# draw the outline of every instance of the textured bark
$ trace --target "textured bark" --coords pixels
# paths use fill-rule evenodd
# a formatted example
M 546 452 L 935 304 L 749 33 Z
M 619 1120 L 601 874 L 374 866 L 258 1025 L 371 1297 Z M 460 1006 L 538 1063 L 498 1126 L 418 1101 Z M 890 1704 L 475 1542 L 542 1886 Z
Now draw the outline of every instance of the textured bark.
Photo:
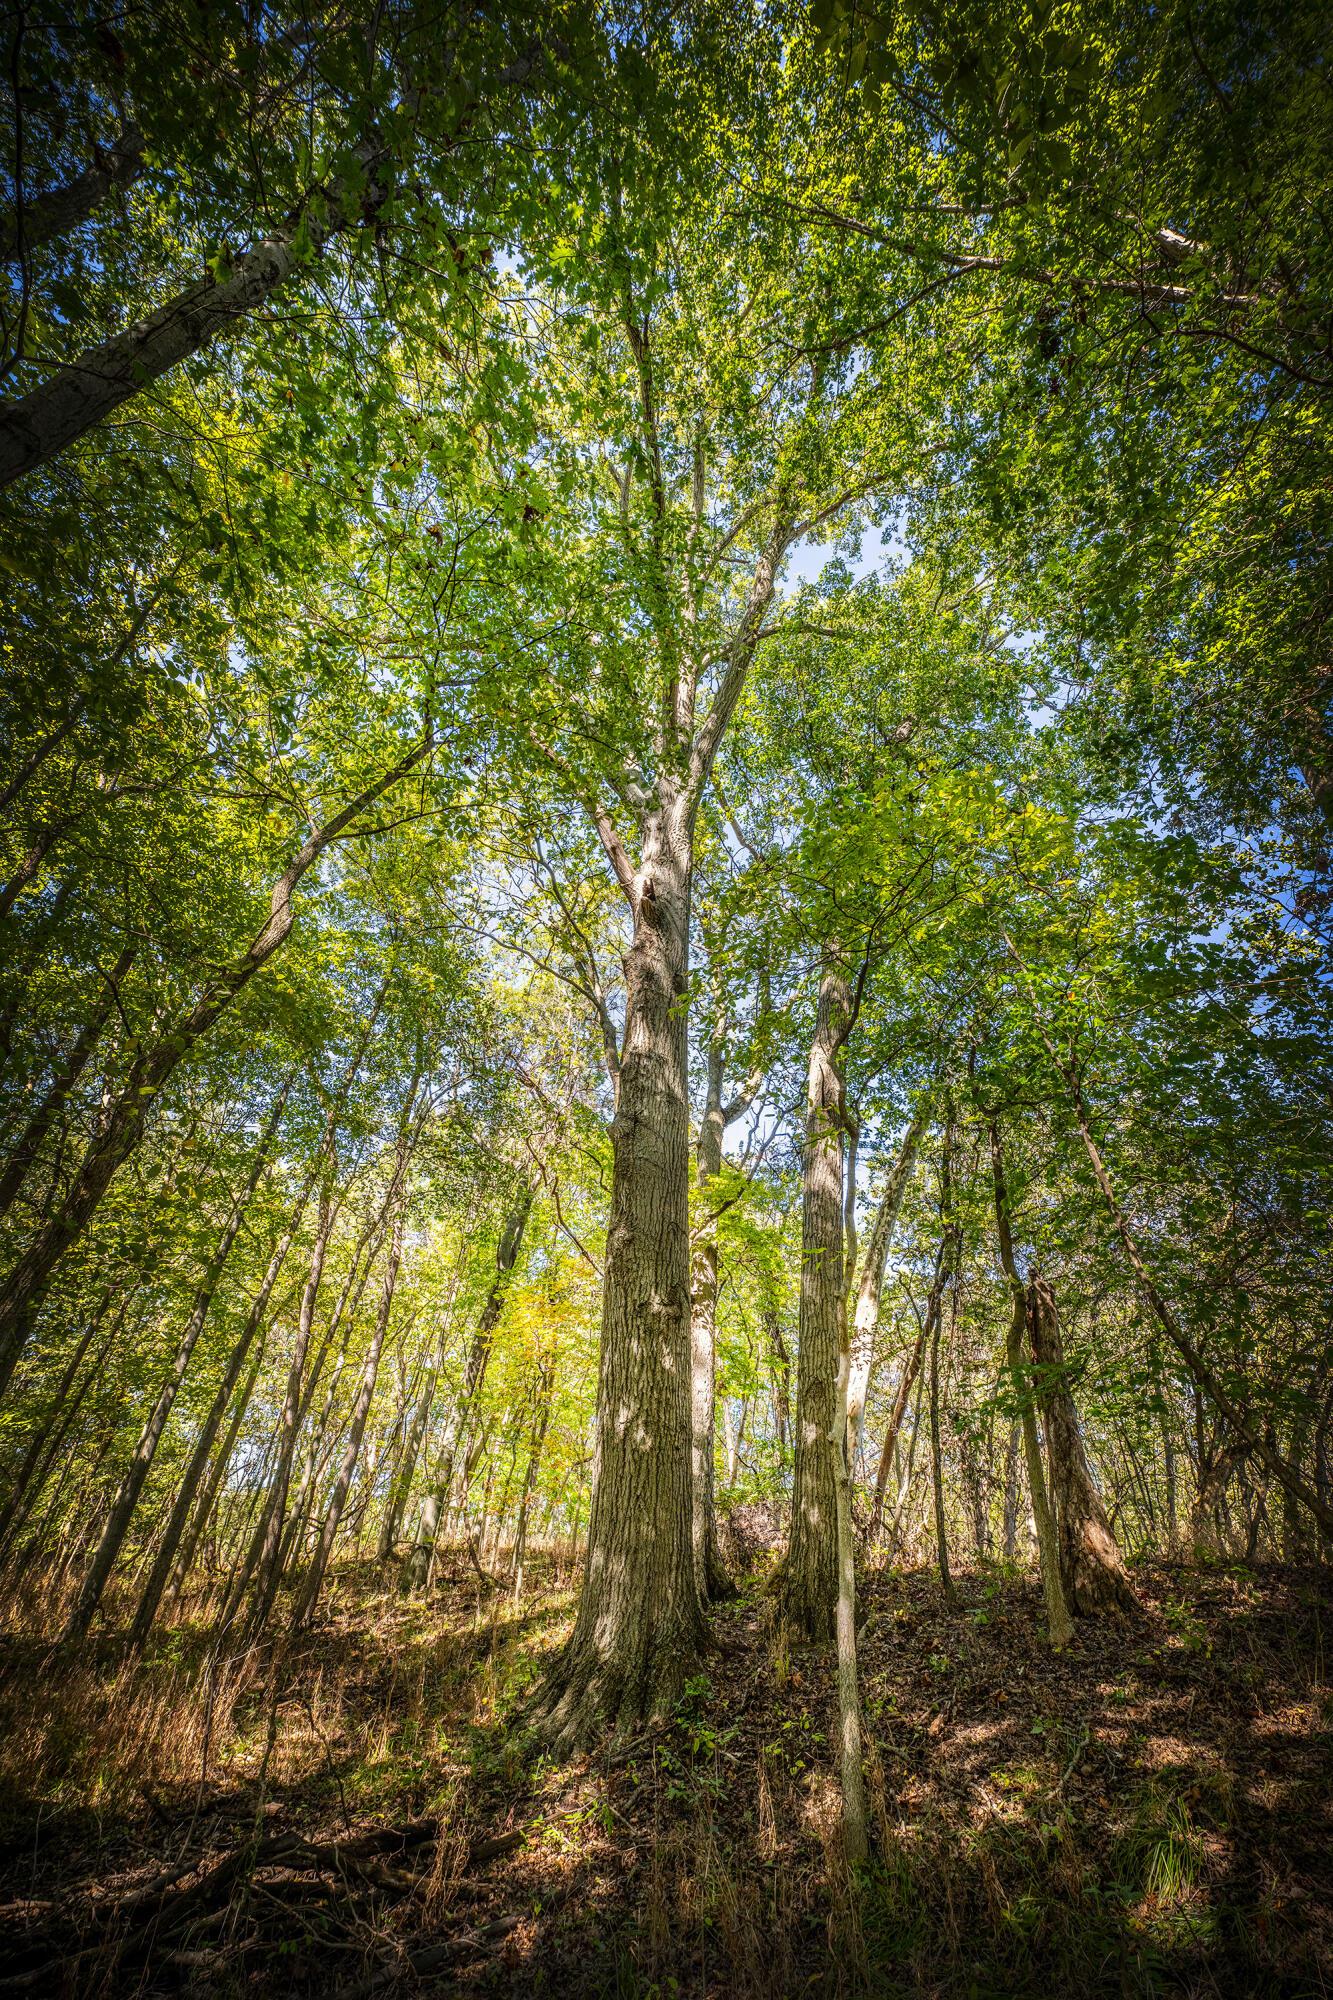
M 295 917 L 294 891 L 315 861 L 378 799 L 428 755 L 434 739 L 430 735 L 310 836 L 271 890 L 268 919 L 246 950 L 207 981 L 193 1005 L 178 1017 L 167 1032 L 138 1050 L 124 1083 L 89 1144 L 69 1192 L 7 1276 L 0 1301 L 0 1396 L 5 1390 L 29 1338 L 35 1316 L 61 1260 L 90 1224 L 117 1172 L 139 1144 L 149 1109 L 178 1066 L 285 941 Z
M 704 637 L 699 564 L 687 562 L 672 574 L 666 470 L 659 425 L 650 311 L 641 311 L 626 280 L 624 332 L 635 363 L 654 570 L 651 695 L 640 714 L 654 769 L 625 769 L 619 799 L 638 824 L 637 865 L 610 813 L 567 764 L 532 735 L 585 806 L 628 903 L 633 929 L 625 964 L 625 1025 L 612 1138 L 612 1187 L 604 1278 L 591 1510 L 580 1601 L 573 1634 L 534 1703 L 534 1720 L 560 1748 L 668 1712 L 708 1637 L 694 1572 L 691 1478 L 689 1148 L 685 1019 L 694 838 L 700 800 L 746 681 L 773 599 L 780 562 L 798 530 L 796 474 L 784 468 L 768 498 L 768 528 L 744 600 L 718 648 L 712 623 Z M 695 479 L 692 543 L 706 533 L 702 476 Z M 706 715 L 696 713 L 700 688 L 713 687 Z M 811 373 L 811 407 L 821 391 L 819 364 Z
M 1055 1299 L 1046 1279 L 1034 1275 L 1027 1291 L 1027 1320 L 1033 1355 L 1042 1372 L 1041 1399 L 1051 1473 L 1051 1495 L 1056 1520 L 1061 1581 L 1067 1603 L 1082 1616 L 1133 1616 L 1140 1608 L 1088 1465 L 1068 1379 Z
M 838 1381 L 827 1442 L 835 1483 L 836 1533 L 838 1580 L 835 1620 L 839 1730 L 840 1778 L 843 1802 L 842 1829 L 845 1859 L 853 1868 L 867 1859 L 868 1840 L 856 1641 L 856 1589 L 848 1398 L 851 1364 L 851 1344 L 844 1299 L 840 1330 Z M 853 1177 L 849 1177 L 848 1205 L 854 1200 Z
M 288 222 L 238 257 L 225 273 L 199 282 L 65 367 L 31 393 L 0 408 L 0 487 L 38 468 L 172 368 L 237 327 L 320 261 L 333 240 L 354 228 L 368 228 L 380 222 L 391 189 L 390 154 L 382 138 L 372 130 L 351 150 L 356 172 L 310 190 Z M 497 90 L 524 83 L 544 60 L 538 41 L 487 83 Z M 481 99 L 471 94 L 454 127 L 460 139 L 475 118 Z
M 65 1638 L 74 1640 L 87 1631 L 119 1554 L 173 1406 L 249 1204 L 266 1167 L 286 1101 L 288 1086 L 284 1084 L 272 1107 L 265 1128 L 261 1131 L 246 1184 L 233 1204 L 213 1254 L 200 1281 L 170 1369 L 144 1425 L 106 1521 L 97 1550 L 67 1624 Z
M 582 1591 L 574 1631 L 536 1703 L 536 1721 L 558 1745 L 571 1745 L 601 1732 L 637 1728 L 645 1716 L 666 1713 L 707 1639 L 694 1570 L 691 1485 L 689 1163 L 685 1001 L 690 903 L 692 825 L 689 813 L 672 809 L 650 815 L 633 893 L 634 933 L 626 959 L 626 1023 L 616 1112 L 612 1125 L 613 1177 L 604 1280 L 592 1496 Z
M 999 1130 L 992 1124 L 990 1133 L 999 1257 L 1011 1292 L 1011 1317 L 1005 1356 L 1011 1379 L 1012 1390 L 1018 1405 L 1033 1518 L 1037 1536 L 1039 1563 L 1051 1645 L 1058 1649 L 1068 1644 L 1073 1636 L 1072 1618 L 1061 1580 L 1057 1532 L 1049 1501 L 1026 1358 L 1027 1338 L 1027 1301 L 1014 1256 Z
M 31 392 L 0 407 L 0 488 L 36 470 L 177 365 L 241 323 L 306 268 L 298 243 L 299 219 L 245 251 L 221 277 L 207 277 L 60 370 Z M 305 210 L 308 239 L 317 254 L 345 223 L 333 204 L 320 203 Z
M 790 1539 L 782 1586 L 783 1614 L 790 1627 L 813 1642 L 833 1638 L 838 1591 L 837 1499 L 833 1460 L 827 1444 L 836 1413 L 841 1328 L 845 1325 L 844 1238 L 844 1178 L 842 1084 L 838 1061 L 850 1014 L 850 992 L 844 965 L 832 958 L 823 972 L 808 1071 L 803 1172 L 802 1246 L 795 1455 Z

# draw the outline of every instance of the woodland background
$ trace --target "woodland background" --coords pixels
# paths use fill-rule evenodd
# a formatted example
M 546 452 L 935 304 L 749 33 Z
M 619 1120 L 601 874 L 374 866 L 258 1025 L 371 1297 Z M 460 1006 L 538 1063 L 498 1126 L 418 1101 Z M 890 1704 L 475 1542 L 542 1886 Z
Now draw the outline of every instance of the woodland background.
M 10 17 L 0 251 L 0 863 L 0 1991 L 1035 1992 L 1324 1994 L 1333 1909 L 1325 1642 L 1333 1503 L 1330 982 L 1333 79 L 1318 5 L 793 5 L 55 4 Z

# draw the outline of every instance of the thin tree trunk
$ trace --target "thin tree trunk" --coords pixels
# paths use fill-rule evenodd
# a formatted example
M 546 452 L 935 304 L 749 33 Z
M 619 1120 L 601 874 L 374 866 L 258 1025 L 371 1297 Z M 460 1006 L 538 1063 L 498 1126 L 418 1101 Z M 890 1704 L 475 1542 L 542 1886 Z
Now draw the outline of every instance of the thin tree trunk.
M 941 1309 L 935 1313 L 931 1344 L 929 1410 L 932 1462 L 932 1491 L 938 1562 L 941 1584 L 946 1604 L 956 1606 L 957 1598 L 950 1569 L 947 1530 L 945 1516 L 940 1417 L 939 1380 L 940 1330 L 943 1314 Z
M 1243 1446 L 1245 1454 L 1257 1457 L 1287 1494 L 1309 1510 L 1326 1540 L 1333 1541 L 1333 1510 L 1282 1455 L 1227 1390 L 1176 1319 L 1142 1259 L 1093 1135 L 1078 1073 L 1061 1062 L 1049 1038 L 1044 1021 L 1034 1001 L 1033 1016 L 1050 1059 L 1067 1084 L 1085 1151 L 1132 1269 L 1156 1318 L 1196 1381 Z
M 1027 1300 L 1014 1256 L 999 1130 L 992 1123 L 990 1133 L 997 1231 L 1001 1264 L 1010 1287 L 1012 1307 L 1006 1357 L 1021 1424 L 1033 1519 L 1037 1535 L 1039 1563 L 1046 1607 L 1050 1644 L 1057 1649 L 1065 1647 L 1073 1637 L 1073 1623 L 1061 1580 L 1056 1527 L 1049 1502 L 1031 1390 L 1026 1368 L 1027 1326 Z
M 929 1100 L 923 1096 L 913 1116 L 879 1202 L 867 1244 L 857 1293 L 848 1397 L 849 1452 L 858 1447 L 874 1366 L 881 1294 L 886 1263 L 894 1229 L 910 1179 L 929 1113 Z
M 893 1407 L 883 1441 L 877 1473 L 874 1505 L 869 1532 L 871 1541 L 878 1538 L 882 1530 L 886 1490 L 891 1466 L 913 1383 L 920 1368 L 931 1329 L 931 1314 L 939 1311 L 939 1295 L 942 1284 L 945 1247 L 942 1240 L 937 1256 L 926 1318 L 919 1329 L 916 1340 L 905 1359 Z
M 107 1339 L 81 1384 L 76 1397 L 71 1391 L 90 1345 L 107 1312 L 113 1295 L 112 1287 L 106 1287 L 61 1376 L 50 1405 L 49 1422 L 38 1423 L 0 1511 L 0 1551 L 14 1535 L 20 1534 L 27 1514 L 23 1504 L 30 1488 L 36 1498 L 64 1439 L 127 1314 L 129 1298 L 122 1299 Z
M 1016 1556 L 1019 1486 L 1019 1452 L 1021 1429 L 1020 1423 L 1016 1420 L 1010 1424 L 1006 1446 L 1002 1538 L 1003 1559 L 1012 1564 Z
M 257 1141 L 252 1167 L 243 1190 L 233 1204 L 214 1253 L 202 1277 L 170 1369 L 142 1431 L 105 1524 L 97 1550 L 67 1624 L 64 1639 L 75 1640 L 87 1631 L 118 1557 L 176 1397 L 251 1200 L 266 1167 L 284 1109 L 289 1085 L 284 1084 L 276 1097 L 267 1122 Z
M 458 1453 L 466 1449 L 469 1428 L 487 1370 L 493 1341 L 534 1201 L 534 1188 L 524 1182 L 504 1220 L 496 1251 L 496 1271 L 472 1340 L 465 1369 L 464 1382 L 452 1434 L 437 1465 L 435 1479 L 421 1501 L 415 1540 L 404 1561 L 399 1587 L 405 1592 L 424 1589 L 432 1567 L 438 1534 L 449 1503 Z
M 714 1488 L 715 1476 L 716 1319 L 718 1294 L 718 1245 L 716 1221 L 705 1217 L 700 1224 L 693 1251 L 691 1278 L 691 1441 L 692 1541 L 696 1589 L 702 1602 L 715 1602 L 736 1594 L 717 1549 Z M 729 1114 L 723 1103 L 723 1049 L 720 1036 L 714 1034 L 709 1043 L 707 1096 L 696 1147 L 696 1180 L 701 1206 L 709 1201 L 709 1186 L 722 1167 L 724 1133 Z
M 803 1167 L 802 1247 L 795 1456 L 790 1540 L 782 1584 L 783 1618 L 807 1640 L 824 1641 L 834 1637 L 839 1586 L 836 1480 L 827 1438 L 836 1419 L 841 1323 L 845 1328 L 843 1098 L 839 1059 L 850 1017 L 851 994 L 844 964 L 831 954 L 821 977 L 815 1032 L 809 1057 Z
M 394 1559 L 399 1531 L 414 1477 L 435 1396 L 436 1387 L 444 1364 L 457 1296 L 467 1262 L 468 1234 L 462 1231 L 448 1300 L 443 1312 L 437 1337 L 392 1480 L 377 1547 L 377 1561 L 387 1564 Z
M 390 1224 L 390 1241 L 375 1324 L 353 1408 L 345 1448 L 306 1581 L 293 1613 L 292 1628 L 297 1631 L 307 1622 L 315 1609 L 359 1456 L 366 1422 L 372 1402 L 401 1261 L 403 1220 L 408 1170 L 413 1144 L 410 1122 L 419 1086 L 419 1071 L 412 1079 L 399 1130 L 393 1180 L 387 1202 Z
M 304 1369 L 328 1245 L 337 1209 L 331 1194 L 326 1192 L 321 1202 L 320 1218 L 300 1307 L 296 1338 L 289 1368 L 286 1392 L 279 1424 L 276 1460 L 268 1498 L 249 1558 L 223 1624 L 230 1624 L 250 1574 L 255 1576 L 255 1592 L 249 1620 L 250 1637 L 256 1636 L 266 1623 L 281 1577 L 281 1550 L 298 1421 L 301 1407 Z
M 34 1318 L 60 1262 L 91 1221 L 118 1170 L 140 1142 L 148 1110 L 176 1068 L 289 935 L 295 917 L 294 890 L 319 856 L 370 806 L 429 753 L 434 737 L 428 733 L 421 743 L 311 835 L 271 891 L 269 917 L 248 948 L 207 982 L 192 1007 L 165 1033 L 135 1057 L 124 1084 L 87 1149 L 70 1192 L 10 1272 L 0 1302 L 0 1396 L 4 1392 L 31 1333 Z
M 53 1121 L 77 1083 L 117 1003 L 120 986 L 136 956 L 137 946 L 132 945 L 122 951 L 110 975 L 105 976 L 106 994 L 79 1033 L 61 1069 L 54 1076 L 39 1105 L 35 1107 L 0 1176 L 0 1217 L 8 1212 L 36 1158 Z

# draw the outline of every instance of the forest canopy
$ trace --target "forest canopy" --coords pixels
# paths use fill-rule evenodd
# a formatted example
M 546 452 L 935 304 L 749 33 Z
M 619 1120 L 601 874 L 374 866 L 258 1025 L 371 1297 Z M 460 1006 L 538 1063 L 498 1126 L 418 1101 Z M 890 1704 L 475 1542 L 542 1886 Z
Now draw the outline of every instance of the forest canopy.
M 0 1707 L 13 1721 L 52 1660 L 50 1714 L 2 1773 L 16 1854 L 54 1797 L 97 1805 L 61 1704 L 127 1704 L 152 1783 L 170 1698 L 210 1716 L 195 1775 L 249 1713 L 264 1797 L 282 1706 L 353 1629 L 399 1664 L 457 1614 L 514 1628 L 489 1723 L 545 1769 L 645 1767 L 682 1812 L 748 1712 L 722 1660 L 748 1648 L 781 1690 L 793 1656 L 828 1793 L 829 1946 L 710 1984 L 653 1944 L 627 1986 L 550 1970 L 550 1991 L 794 1992 L 843 1961 L 875 1991 L 972 1991 L 934 1933 L 880 1946 L 864 1899 L 902 1917 L 911 1788 L 882 1745 L 874 1631 L 902 1620 L 966 1707 L 960 1638 L 1006 1598 L 1037 1673 L 1106 1675 L 1195 1578 L 1251 1576 L 1325 1595 L 1333 1519 L 1333 569 L 1333 81 L 1326 10 L 1311 4 L 647 0 L 331 0 L 32 0 L 9 20 L 0 217 L 0 1602 Z M 1333 1928 L 1327 1859 L 1300 1880 L 1304 1922 L 1189 1932 L 1218 1832 L 1195 1774 L 1134 1804 L 1114 1855 L 1187 1855 L 1189 1894 L 1143 1878 L 1168 1917 L 1114 1947 L 1160 1990 L 1307 1992 Z M 213 1893 L 207 1875 L 84 1931 L 70 1979 L 244 1981 L 263 1923 L 194 1936 Z M 995 1991 L 1103 1991 L 988 1885 Z M 463 1945 L 401 1945 L 393 1970 L 375 1928 L 350 1931 L 373 1990 L 459 1968 Z M 12 1948 L 29 1987 L 67 1957 L 55 1893 Z M 356 1833 L 341 1776 L 339 1881 L 367 1883 L 394 1811 Z M 412 1754 L 411 1825 L 446 1824 L 444 1755 Z M 1073 1870 L 1066 1790 L 1097 1730 L 1089 1720 L 1041 1823 Z M 265 1851 L 218 1841 L 230 1899 Z M 503 1850 L 463 1843 L 430 1893 Z M 775 1813 L 761 1747 L 753 1852 Z M 548 1946 L 509 1947 L 518 1992 Z M 314 1786 L 336 1769 L 313 1707 Z M 335 1991 L 316 1938 L 308 1991 Z

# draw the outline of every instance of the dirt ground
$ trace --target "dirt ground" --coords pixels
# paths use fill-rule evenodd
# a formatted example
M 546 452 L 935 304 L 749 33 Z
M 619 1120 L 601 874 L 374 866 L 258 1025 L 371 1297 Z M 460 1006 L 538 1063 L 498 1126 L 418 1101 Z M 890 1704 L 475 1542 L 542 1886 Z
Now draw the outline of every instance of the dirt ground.
M 718 1647 L 683 1693 L 672 1727 L 608 1756 L 554 1768 L 522 1727 L 522 1700 L 568 1624 L 568 1581 L 547 1565 L 519 1606 L 459 1565 L 426 1604 L 403 1602 L 366 1572 L 341 1576 L 319 1629 L 298 1651 L 228 1658 L 209 1653 L 204 1622 L 168 1633 L 148 1661 L 127 1666 L 110 1635 L 73 1657 L 20 1635 L 0 1643 L 0 1994 L 395 1995 L 779 1996 L 809 1994 L 1324 1996 L 1333 1990 L 1333 1717 L 1325 1651 L 1333 1637 L 1333 1576 L 1325 1569 L 1141 1566 L 1142 1621 L 1117 1627 L 1084 1624 L 1063 1656 L 1044 1646 L 1036 1585 L 999 1568 L 963 1576 L 951 1610 L 930 1573 L 873 1573 L 864 1581 L 860 1654 L 875 1832 L 873 1861 L 852 1880 L 840 1858 L 830 1750 L 832 1663 L 781 1642 L 761 1568 L 715 1619 Z

